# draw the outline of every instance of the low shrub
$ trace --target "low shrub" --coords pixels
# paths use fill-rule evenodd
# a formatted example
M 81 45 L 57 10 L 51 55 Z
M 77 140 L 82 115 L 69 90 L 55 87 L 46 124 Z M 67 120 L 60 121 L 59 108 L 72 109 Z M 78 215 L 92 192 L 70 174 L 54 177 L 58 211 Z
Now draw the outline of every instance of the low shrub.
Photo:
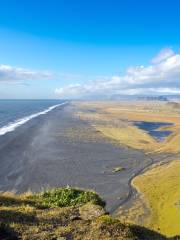
M 43 193 L 33 195 L 33 199 L 37 200 L 41 205 L 48 208 L 53 207 L 63 207 L 74 206 L 84 204 L 88 202 L 92 202 L 91 203 L 103 206 L 105 206 L 105 202 L 98 196 L 98 194 L 92 191 L 86 191 L 79 189 L 75 189 L 67 187 L 68 188 L 59 188 L 46 191 L 42 192 Z

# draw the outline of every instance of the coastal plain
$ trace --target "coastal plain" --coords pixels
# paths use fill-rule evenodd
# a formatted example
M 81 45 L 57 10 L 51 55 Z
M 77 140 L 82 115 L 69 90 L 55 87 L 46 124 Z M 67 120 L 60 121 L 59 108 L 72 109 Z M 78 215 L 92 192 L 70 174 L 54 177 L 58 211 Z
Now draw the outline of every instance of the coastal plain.
M 0 138 L 0 157 L 1 161 L 0 180 L 0 192 L 13 191 L 17 193 L 32 192 L 38 192 L 45 189 L 70 186 L 96 191 L 107 203 L 106 210 L 117 217 L 122 221 L 127 221 L 147 227 L 169 237 L 180 234 L 179 207 L 180 198 L 178 189 L 179 183 L 180 169 L 178 163 L 180 147 L 180 107 L 171 103 L 152 101 L 121 102 L 115 101 L 72 101 L 68 105 L 56 108 L 52 112 L 34 119 Z M 136 125 L 137 122 L 154 123 L 168 123 L 169 125 L 159 127 L 155 131 L 159 132 L 168 131 L 172 133 L 159 140 L 154 137 L 150 131 L 142 129 Z
M 58 107 L 45 115 L 35 118 L 16 129 L 16 131 L 8 133 L 0 138 L 0 159 L 1 163 L 0 176 L 0 191 L 12 191 L 18 193 L 22 193 L 27 191 L 38 192 L 45 189 L 69 186 L 88 189 L 96 191 L 107 203 L 106 209 L 111 212 L 119 206 L 127 197 L 129 193 L 129 179 L 147 165 L 151 163 L 151 159 L 147 157 L 144 153 L 135 149 L 130 149 L 125 146 L 121 146 L 103 134 L 92 126 L 90 122 L 80 118 L 77 114 L 79 110 L 76 104 L 70 103 L 69 105 Z M 124 167 L 120 173 L 113 170 L 120 166 Z

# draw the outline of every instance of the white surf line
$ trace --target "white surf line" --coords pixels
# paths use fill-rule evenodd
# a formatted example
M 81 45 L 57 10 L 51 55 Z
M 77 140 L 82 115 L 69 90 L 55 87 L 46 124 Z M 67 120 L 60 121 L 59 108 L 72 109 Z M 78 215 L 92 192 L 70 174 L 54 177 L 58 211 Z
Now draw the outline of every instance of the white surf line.
M 65 102 L 64 102 L 60 104 L 54 105 L 50 107 L 49 108 L 37 113 L 24 117 L 19 119 L 14 122 L 9 123 L 9 124 L 4 126 L 0 128 L 0 136 L 5 135 L 6 133 L 14 131 L 16 128 L 24 124 L 34 118 L 38 117 L 38 116 L 46 114 L 56 108 L 60 106 L 62 106 L 68 103 L 67 101 Z

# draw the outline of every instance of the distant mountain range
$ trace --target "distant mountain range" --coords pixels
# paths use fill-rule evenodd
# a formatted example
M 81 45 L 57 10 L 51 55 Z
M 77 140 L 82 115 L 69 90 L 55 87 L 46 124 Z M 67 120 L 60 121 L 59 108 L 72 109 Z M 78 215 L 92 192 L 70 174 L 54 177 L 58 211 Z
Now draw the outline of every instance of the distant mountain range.
M 167 96 L 142 96 L 137 98 L 138 100 L 149 101 L 168 101 L 169 100 Z
M 164 102 L 173 101 L 180 101 L 180 95 L 159 95 L 161 96 L 155 95 L 121 95 L 117 94 L 113 95 L 107 95 L 103 94 L 105 95 L 90 95 L 83 98 L 81 99 L 90 100 L 95 100 L 99 101 L 108 100 L 126 101 L 166 101 Z
M 120 95 L 114 95 L 109 99 L 114 100 L 132 100 L 149 101 L 179 101 L 180 99 L 180 95 L 159 95 L 161 96 L 154 95 L 156 96 L 150 95 L 129 95 L 131 96 L 127 95 L 124 96 Z

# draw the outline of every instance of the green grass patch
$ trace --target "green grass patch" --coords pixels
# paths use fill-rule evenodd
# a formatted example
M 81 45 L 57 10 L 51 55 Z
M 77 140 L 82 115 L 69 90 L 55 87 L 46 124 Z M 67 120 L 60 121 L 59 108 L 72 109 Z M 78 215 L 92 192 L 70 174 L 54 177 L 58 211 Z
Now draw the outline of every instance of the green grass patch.
M 86 191 L 79 189 L 75 189 L 67 187 L 67 188 L 54 189 L 43 192 L 39 194 L 34 195 L 33 198 L 33 199 L 37 201 L 43 206 L 48 208 L 51 207 L 63 207 L 74 206 L 84 204 L 90 202 L 97 205 L 105 206 L 105 202 L 99 197 L 97 193 L 90 191 Z

